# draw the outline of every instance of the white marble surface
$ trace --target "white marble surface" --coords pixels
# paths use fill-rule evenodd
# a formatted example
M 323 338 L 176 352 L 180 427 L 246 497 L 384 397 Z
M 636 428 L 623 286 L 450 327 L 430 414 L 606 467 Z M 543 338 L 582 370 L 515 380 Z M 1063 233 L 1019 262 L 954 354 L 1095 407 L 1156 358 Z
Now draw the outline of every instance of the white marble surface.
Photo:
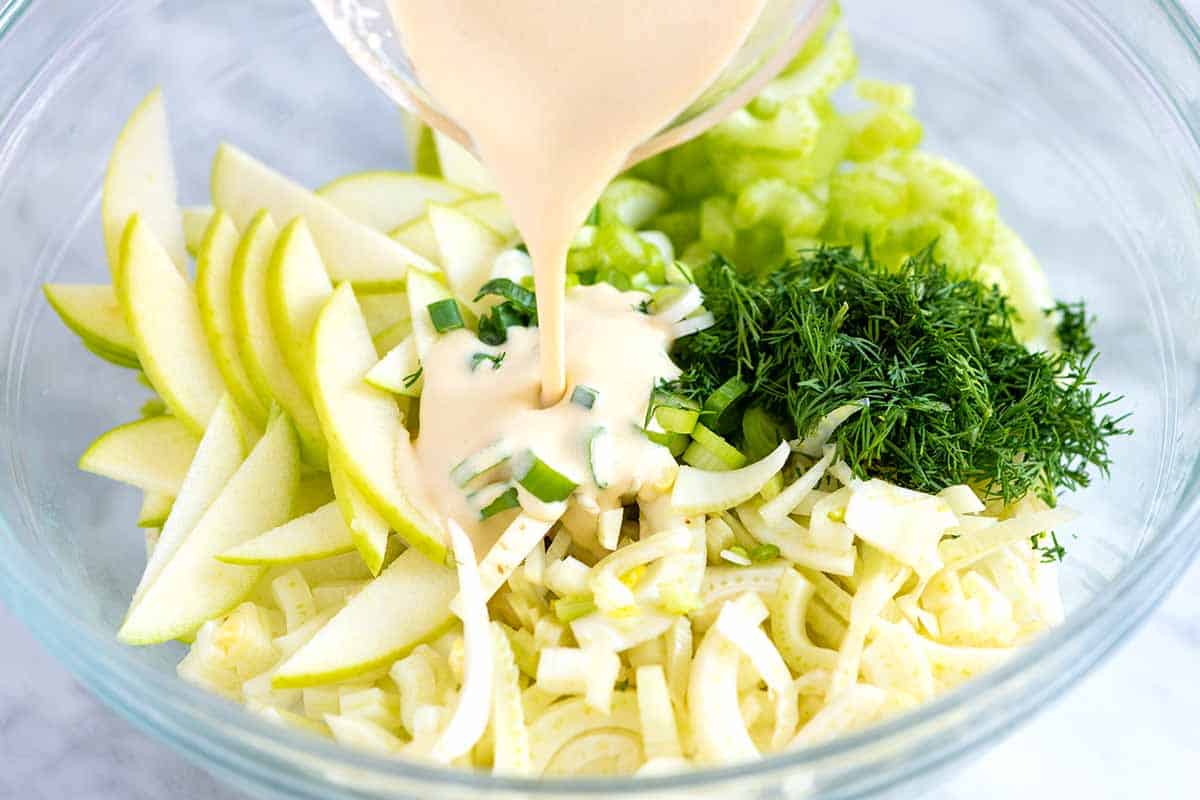
M 1010 798 L 1149 798 L 1171 800 L 1197 797 L 1195 762 L 1200 753 L 1200 688 L 1200 565 L 1196 565 L 1145 625 L 1096 671 L 1028 724 L 1012 732 L 985 755 L 965 767 L 932 796 L 934 800 L 1006 800 Z M 170 749 L 140 733 L 93 698 L 56 664 L 7 611 L 0 607 L 0 642 L 4 643 L 0 664 L 0 798 L 100 800 L 234 800 L 240 798 Z M 1188 4 L 1200 10 L 1200 0 Z

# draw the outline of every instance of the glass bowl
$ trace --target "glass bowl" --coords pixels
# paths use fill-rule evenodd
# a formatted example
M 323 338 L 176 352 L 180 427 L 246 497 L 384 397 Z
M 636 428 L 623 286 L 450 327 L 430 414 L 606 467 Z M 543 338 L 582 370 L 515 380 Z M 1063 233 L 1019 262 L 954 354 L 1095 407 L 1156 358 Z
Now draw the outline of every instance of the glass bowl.
M 905 716 L 829 744 L 733 768 L 636 781 L 522 781 L 366 756 L 277 728 L 175 678 L 176 646 L 137 651 L 118 645 L 113 636 L 144 560 L 134 492 L 77 471 L 76 458 L 97 434 L 135 416 L 144 393 L 132 375 L 92 359 L 41 300 L 42 281 L 107 281 L 98 213 L 99 191 L 108 150 L 127 114 L 151 86 L 163 85 L 170 107 L 184 202 L 206 202 L 208 154 L 226 137 L 312 185 L 353 169 L 403 166 L 405 150 L 395 109 L 358 71 L 301 0 L 187 2 L 183 0 L 0 0 L 0 241 L 0 594 L 49 649 L 105 702 L 214 772 L 257 796 L 282 798 L 668 796 L 855 798 L 911 796 L 1056 697 L 1092 667 L 1152 609 L 1196 553 L 1200 444 L 1200 223 L 1196 194 L 1200 171 L 1200 32 L 1173 0 L 1070 0 L 1038 5 L 1021 0 L 850 0 L 848 15 L 862 52 L 864 73 L 916 83 L 930 147 L 968 165 L 997 193 L 1004 213 L 1041 256 L 1061 297 L 1086 297 L 1098 317 L 1099 383 L 1125 397 L 1137 434 L 1115 443 L 1113 476 L 1068 501 L 1086 513 L 1070 538 L 1064 574 L 1069 619 L 995 671 Z
M 747 36 L 743 46 L 709 88 L 664 129 L 632 152 L 628 166 L 698 135 L 747 102 L 792 59 L 823 17 L 831 0 L 766 0 L 758 20 Z M 369 78 L 395 102 L 468 149 L 473 149 L 469 133 L 438 107 L 436 100 L 424 89 L 393 25 L 389 0 L 310 0 L 335 38 Z

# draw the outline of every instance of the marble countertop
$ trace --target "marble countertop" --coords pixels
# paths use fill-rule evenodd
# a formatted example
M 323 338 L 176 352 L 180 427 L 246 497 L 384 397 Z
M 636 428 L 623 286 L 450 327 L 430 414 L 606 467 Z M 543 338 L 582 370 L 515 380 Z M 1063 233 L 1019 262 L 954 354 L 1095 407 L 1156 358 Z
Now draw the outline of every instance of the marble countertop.
M 1139 797 L 1168 800 L 1196 797 L 1195 762 L 1200 753 L 1200 566 L 1195 564 L 1152 617 L 1097 670 L 1025 725 L 1007 734 L 993 749 L 963 767 L 927 800 L 1007 800 L 1011 798 L 1089 797 L 1099 800 Z M 0 800 L 58 800 L 63 797 L 78 800 L 244 800 L 243 796 L 227 788 L 169 748 L 141 733 L 96 700 L 47 654 L 11 613 L 0 606 L 0 642 L 5 643 L 0 661 Z M 1185 0 L 1189 9 L 1200 12 L 1200 0 Z

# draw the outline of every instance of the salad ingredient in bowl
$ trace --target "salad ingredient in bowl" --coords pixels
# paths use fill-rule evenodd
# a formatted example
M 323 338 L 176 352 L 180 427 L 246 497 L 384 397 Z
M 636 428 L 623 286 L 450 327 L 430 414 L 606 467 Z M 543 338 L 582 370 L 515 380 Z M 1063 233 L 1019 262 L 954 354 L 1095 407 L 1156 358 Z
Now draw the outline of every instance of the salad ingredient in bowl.
M 113 272 L 111 285 L 45 287 L 49 301 L 95 355 L 140 371 L 158 396 L 139 420 L 106 433 L 84 455 L 80 467 L 141 488 L 149 561 L 118 637 L 129 644 L 191 643 L 178 673 L 275 721 L 368 750 L 520 775 L 612 775 L 733 763 L 826 740 L 913 707 L 993 666 L 1063 616 L 1055 573 L 1074 514 L 1056 501 L 1108 465 L 1107 440 L 1125 431 L 1089 378 L 1094 356 L 1083 306 L 1054 302 L 1034 257 L 997 215 L 994 198 L 965 170 L 924 152 L 907 87 L 859 80 L 857 109 L 844 111 L 832 96 L 855 77 L 855 55 L 834 11 L 820 34 L 751 105 L 697 140 L 641 165 L 583 202 L 561 247 L 530 220 L 546 198 L 514 196 L 519 171 L 492 171 L 517 212 L 463 187 L 493 180 L 470 160 L 439 158 L 444 179 L 364 173 L 312 193 L 233 146 L 221 145 L 212 170 L 212 210 L 178 208 L 162 96 L 151 93 L 115 144 L 101 212 Z

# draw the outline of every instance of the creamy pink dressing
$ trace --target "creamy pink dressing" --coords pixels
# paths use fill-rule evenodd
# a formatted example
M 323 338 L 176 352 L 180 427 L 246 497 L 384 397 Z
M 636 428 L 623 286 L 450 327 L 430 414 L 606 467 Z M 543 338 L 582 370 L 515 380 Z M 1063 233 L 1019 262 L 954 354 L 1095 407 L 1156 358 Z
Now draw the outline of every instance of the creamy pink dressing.
M 565 260 L 573 236 L 608 182 L 619 172 L 635 147 L 652 138 L 714 82 L 742 44 L 766 6 L 763 0 L 391 0 L 392 14 L 418 76 L 438 105 L 470 134 L 476 152 L 491 173 L 534 260 L 540 330 L 511 332 L 505 365 L 493 375 L 488 368 L 466 373 L 461 358 L 478 345 L 467 332 L 445 337 L 426 359 L 419 454 L 431 479 L 501 433 L 522 436 L 544 460 L 563 472 L 579 469 L 578 429 L 587 423 L 561 404 L 569 385 L 587 372 L 609 407 L 599 413 L 623 433 L 621 485 L 628 487 L 649 444 L 632 447 L 633 434 L 656 378 L 671 375 L 666 332 L 637 312 L 613 309 L 612 293 L 602 289 L 576 292 L 565 302 Z M 433 492 L 440 509 L 466 523 L 468 510 L 442 486 Z M 615 503 L 615 488 L 606 499 Z

